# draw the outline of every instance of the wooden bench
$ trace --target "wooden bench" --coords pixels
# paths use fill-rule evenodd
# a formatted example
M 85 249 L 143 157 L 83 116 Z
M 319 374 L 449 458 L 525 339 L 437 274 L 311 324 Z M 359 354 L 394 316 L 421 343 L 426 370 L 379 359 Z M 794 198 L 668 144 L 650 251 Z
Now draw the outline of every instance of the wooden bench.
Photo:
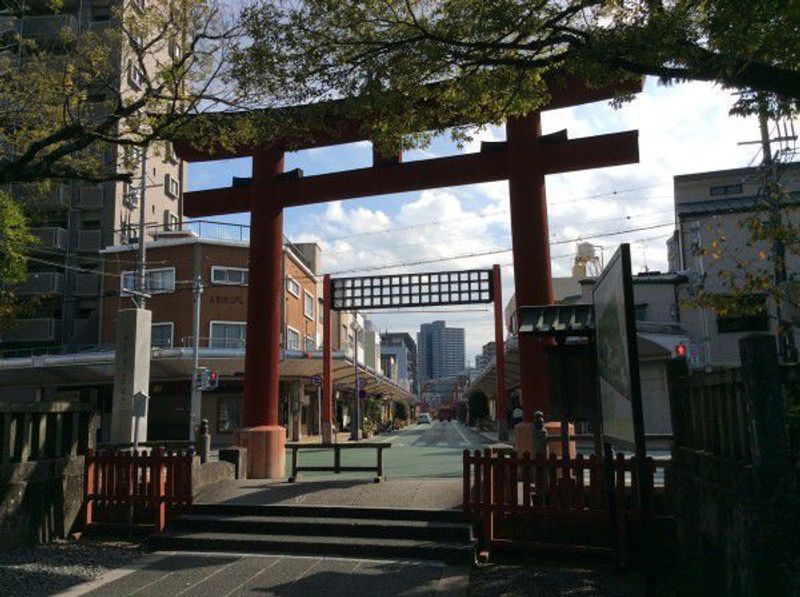
M 309 443 L 287 442 L 286 447 L 292 451 L 292 472 L 288 482 L 294 482 L 298 477 L 300 472 L 332 472 L 336 474 L 343 472 L 376 472 L 375 483 L 384 481 L 383 466 L 383 450 L 392 447 L 390 442 L 331 443 Z M 375 449 L 377 453 L 376 466 L 342 466 L 341 461 L 341 450 L 351 450 L 354 449 Z M 298 455 L 299 450 L 334 450 L 334 464 L 330 466 L 300 466 Z

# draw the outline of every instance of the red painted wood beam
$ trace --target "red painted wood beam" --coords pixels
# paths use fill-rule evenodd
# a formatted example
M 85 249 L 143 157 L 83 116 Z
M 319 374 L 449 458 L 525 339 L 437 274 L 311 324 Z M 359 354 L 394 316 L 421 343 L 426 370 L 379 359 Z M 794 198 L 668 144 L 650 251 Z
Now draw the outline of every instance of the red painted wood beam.
M 251 211 L 252 188 L 247 186 L 241 187 L 230 187 L 188 192 L 183 194 L 184 204 L 183 211 L 184 215 L 191 218 L 217 216 Z
M 342 199 L 349 199 L 436 188 L 466 185 L 509 179 L 508 150 L 477 153 L 373 167 L 271 182 L 265 200 L 283 202 L 285 208 Z M 529 156 L 521 157 L 532 161 L 532 165 L 550 174 L 635 163 L 639 159 L 637 130 L 538 145 Z M 190 192 L 184 194 L 184 214 L 189 217 L 208 217 L 249 211 L 253 187 L 241 186 Z
M 552 174 L 637 163 L 639 159 L 638 130 L 580 138 L 561 143 L 548 144 L 540 146 L 541 166 L 545 174 Z M 532 161 L 537 159 L 536 155 L 531 157 Z
M 276 200 L 284 202 L 287 207 L 298 206 L 335 200 L 381 195 L 428 189 L 473 184 L 507 178 L 506 156 L 504 152 L 488 153 L 478 153 L 359 169 L 312 176 L 291 180 L 273 182 L 269 195 Z

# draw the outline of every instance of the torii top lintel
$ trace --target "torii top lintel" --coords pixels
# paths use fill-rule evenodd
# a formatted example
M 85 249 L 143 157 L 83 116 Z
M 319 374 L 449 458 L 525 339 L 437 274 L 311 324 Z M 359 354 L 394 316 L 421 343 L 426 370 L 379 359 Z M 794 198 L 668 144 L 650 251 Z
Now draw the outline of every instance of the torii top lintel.
M 523 156 L 518 148 L 513 155 L 505 143 L 484 144 L 480 152 L 440 158 L 401 163 L 400 156 L 386 160 L 374 154 L 374 163 L 371 167 L 305 177 L 288 174 L 272 178 L 268 184 L 259 186 L 258 197 L 290 207 L 336 200 L 480 183 L 508 179 L 512 159 L 530 160 L 530 168 L 549 174 L 626 164 L 638 162 L 638 130 L 568 140 L 563 131 L 559 134 L 537 137 L 538 141 Z M 230 187 L 184 193 L 184 215 L 191 217 L 204 217 L 250 211 L 255 187 L 245 179 Z M 590 88 L 575 77 L 560 75 L 549 84 L 550 100 L 540 111 L 545 111 L 610 99 L 617 93 L 635 93 L 641 91 L 641 81 L 619 88 Z M 308 142 L 292 145 L 293 150 L 341 144 L 365 140 L 357 123 L 339 123 L 337 127 L 310 136 Z M 180 158 L 190 162 L 215 160 L 247 156 L 263 152 L 282 153 L 284 149 L 279 141 L 270 146 L 223 153 L 202 152 L 176 142 L 176 151 Z

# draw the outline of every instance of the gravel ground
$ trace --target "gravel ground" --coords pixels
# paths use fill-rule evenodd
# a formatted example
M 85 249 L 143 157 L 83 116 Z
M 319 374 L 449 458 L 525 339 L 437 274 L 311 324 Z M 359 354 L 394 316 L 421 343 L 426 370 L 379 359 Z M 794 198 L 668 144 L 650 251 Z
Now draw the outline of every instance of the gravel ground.
M 469 590 L 469 597 L 543 597 L 568 595 L 616 597 L 637 597 L 645 594 L 642 580 L 634 574 L 617 572 L 610 566 L 560 561 L 548 561 L 541 558 L 502 555 L 494 562 L 477 566 L 472 571 Z
M 47 595 L 52 595 L 73 586 L 93 579 L 109 571 L 124 565 L 141 556 L 143 552 L 138 544 L 114 542 L 94 542 L 85 541 L 61 542 L 29 548 L 0 552 L 0 595 L 37 597 Z

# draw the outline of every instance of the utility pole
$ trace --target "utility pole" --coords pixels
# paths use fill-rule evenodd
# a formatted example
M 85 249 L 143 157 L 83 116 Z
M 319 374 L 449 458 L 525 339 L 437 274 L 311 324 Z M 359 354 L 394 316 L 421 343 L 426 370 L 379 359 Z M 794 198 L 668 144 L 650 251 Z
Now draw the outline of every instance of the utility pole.
M 202 390 L 201 381 L 199 375 L 200 320 L 201 310 L 201 296 L 203 292 L 203 285 L 202 276 L 198 274 L 193 281 L 193 361 L 190 406 L 189 437 L 191 442 L 195 441 L 195 429 L 199 422 L 200 418 L 202 403 Z
M 776 165 L 773 159 L 769 129 L 767 101 L 762 96 L 759 103 L 759 123 L 762 151 L 762 166 L 764 173 L 764 188 L 770 212 L 770 226 L 775 236 L 772 246 L 774 282 L 779 292 L 784 292 L 787 284 L 785 245 L 779 233 L 780 228 L 783 224 L 782 209 L 782 204 L 778 182 Z M 781 358 L 784 362 L 796 362 L 798 357 L 793 331 L 792 324 L 784 319 L 784 307 L 782 297 L 778 297 L 775 305 L 778 328 L 779 351 Z
M 360 400 L 360 386 L 358 372 L 358 334 L 361 328 L 358 322 L 358 313 L 354 311 L 351 327 L 354 333 L 354 351 L 353 355 L 354 367 L 355 412 L 355 424 L 351 423 L 351 440 L 356 441 L 361 440 L 361 428 L 362 422 Z

